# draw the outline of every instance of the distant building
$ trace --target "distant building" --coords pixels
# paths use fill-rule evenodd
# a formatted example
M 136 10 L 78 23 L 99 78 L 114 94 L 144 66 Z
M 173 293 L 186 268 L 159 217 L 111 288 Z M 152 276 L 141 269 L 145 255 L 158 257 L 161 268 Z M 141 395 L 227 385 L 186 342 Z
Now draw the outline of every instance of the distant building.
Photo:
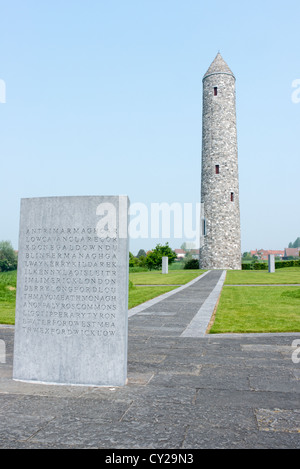
M 286 248 L 284 251 L 284 258 L 292 257 L 297 258 L 299 258 L 300 248 L 300 247 L 296 248 Z
M 186 251 L 182 249 L 175 249 L 174 251 L 177 256 L 177 260 L 180 260 L 185 258 L 187 254 L 189 254 L 191 255 L 193 259 L 199 259 L 199 249 L 189 249 Z
M 266 250 L 262 249 L 258 250 L 257 249 L 254 251 L 250 251 L 250 253 L 252 256 L 256 256 L 259 260 L 268 260 L 268 256 L 272 254 L 276 257 L 278 257 L 282 259 L 285 255 L 285 251 L 283 250 Z
M 182 249 L 175 249 L 174 251 L 177 257 L 177 260 L 180 260 L 184 258 L 186 254 L 186 252 Z

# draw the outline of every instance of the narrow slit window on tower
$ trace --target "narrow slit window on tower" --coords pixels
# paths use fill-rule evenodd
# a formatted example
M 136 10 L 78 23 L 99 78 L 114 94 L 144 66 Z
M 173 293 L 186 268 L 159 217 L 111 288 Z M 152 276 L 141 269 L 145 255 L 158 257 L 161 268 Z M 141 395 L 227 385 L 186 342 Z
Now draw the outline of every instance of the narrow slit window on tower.
M 216 87 L 214 87 L 214 96 L 217 96 L 218 92 L 218 88 Z
M 215 165 L 215 173 L 218 174 L 219 174 L 220 171 L 219 166 L 220 165 Z
M 234 192 L 231 192 L 231 202 L 234 202 Z
M 202 220 L 202 235 L 205 236 L 206 236 L 206 220 L 204 217 Z

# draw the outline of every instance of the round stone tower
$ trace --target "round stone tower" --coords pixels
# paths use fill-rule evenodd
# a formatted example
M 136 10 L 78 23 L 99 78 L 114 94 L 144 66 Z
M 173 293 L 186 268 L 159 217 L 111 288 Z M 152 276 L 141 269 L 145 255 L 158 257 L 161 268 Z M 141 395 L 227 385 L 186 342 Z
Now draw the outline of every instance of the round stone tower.
M 200 246 L 200 268 L 209 269 L 241 269 L 240 215 L 239 200 L 238 161 L 236 117 L 235 84 L 235 78 L 232 72 L 219 52 L 203 78 L 203 114 L 202 149 L 201 214 L 202 224 Z

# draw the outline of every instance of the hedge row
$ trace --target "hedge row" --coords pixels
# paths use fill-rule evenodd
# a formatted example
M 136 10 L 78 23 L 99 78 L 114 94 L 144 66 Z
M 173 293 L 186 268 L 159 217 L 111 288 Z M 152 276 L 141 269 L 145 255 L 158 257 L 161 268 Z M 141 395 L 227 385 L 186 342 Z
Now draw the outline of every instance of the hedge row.
M 300 267 L 300 259 L 293 259 L 295 260 L 291 260 L 281 261 L 275 262 L 275 266 L 276 268 L 293 267 L 295 266 Z
M 242 264 L 242 270 L 268 270 L 268 263 L 264 262 L 253 262 L 255 263 L 250 263 Z M 294 259 L 296 260 L 292 260 L 280 261 L 275 262 L 275 269 L 283 268 L 288 267 L 293 267 L 295 266 L 300 267 L 300 260 Z
M 268 270 L 268 262 L 253 262 L 249 263 L 243 263 L 242 266 L 242 270 Z M 295 266 L 300 267 L 300 259 L 295 259 L 293 260 L 278 261 L 276 262 L 275 260 L 275 269 L 283 268 L 288 267 L 293 267 Z M 192 259 L 185 263 L 184 268 L 185 269 L 199 269 L 199 261 L 195 259 Z

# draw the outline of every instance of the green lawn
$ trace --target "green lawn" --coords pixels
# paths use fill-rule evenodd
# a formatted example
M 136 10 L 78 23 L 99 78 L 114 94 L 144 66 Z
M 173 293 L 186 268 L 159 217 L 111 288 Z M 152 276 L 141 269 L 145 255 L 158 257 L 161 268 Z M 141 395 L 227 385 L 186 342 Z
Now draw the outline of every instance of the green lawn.
M 16 270 L 11 272 L 0 272 L 0 324 L 14 324 L 15 318 L 15 310 L 16 288 Z
M 160 272 L 155 271 L 150 272 L 130 273 L 130 280 L 137 285 L 153 285 L 153 287 L 138 287 L 129 289 L 129 298 L 128 305 L 129 309 L 137 305 L 154 298 L 176 288 L 170 285 L 185 284 L 202 274 L 205 271 L 195 270 L 174 270 L 164 275 Z M 16 285 L 17 275 L 17 271 L 11 272 L 0 272 L 0 324 L 14 324 L 15 320 Z M 166 284 L 171 286 L 161 286 Z
M 300 287 L 269 286 L 253 287 L 238 287 L 224 286 L 220 298 L 214 323 L 209 333 L 240 333 L 263 332 L 300 332 Z
M 176 289 L 178 287 L 166 286 L 153 286 L 149 287 L 135 287 L 129 289 L 129 293 L 128 308 L 130 309 L 147 301 L 163 294 L 169 291 Z
M 129 280 L 135 285 L 163 285 L 161 284 L 170 285 L 182 285 L 187 283 L 200 275 L 206 271 L 202 270 L 175 270 L 171 271 L 169 270 L 168 274 L 162 274 L 161 271 L 153 271 L 134 273 L 129 273 Z
M 128 305 L 129 309 L 151 299 L 152 299 L 176 288 L 171 285 L 184 285 L 205 272 L 204 270 L 179 270 L 169 270 L 168 274 L 162 274 L 161 271 L 153 271 L 129 273 L 129 279 L 135 287 L 129 289 L 129 300 Z M 147 286 L 138 286 L 140 285 L 149 285 Z
M 210 331 L 212 333 L 241 332 L 300 332 L 300 287 L 294 286 L 271 286 L 277 284 L 291 284 L 300 283 L 300 268 L 296 267 L 277 269 L 273 275 L 265 271 L 228 271 L 218 307 L 214 323 Z M 149 287 L 142 287 L 138 286 L 129 289 L 129 309 L 148 300 L 174 289 L 173 285 L 183 285 L 205 272 L 198 270 L 175 270 L 163 275 L 157 271 L 134 273 L 130 273 L 130 279 L 134 285 L 154 285 Z M 0 324 L 14 324 L 15 316 L 16 280 L 16 271 L 0 273 Z M 246 286 L 251 284 L 257 285 L 269 283 L 269 286 Z M 230 286 L 230 284 L 241 284 L 245 286 L 239 287 Z
M 300 267 L 289 267 L 285 268 L 277 269 L 274 274 L 267 271 L 258 271 L 236 270 L 228 271 L 226 276 L 225 285 L 244 284 L 300 284 Z

